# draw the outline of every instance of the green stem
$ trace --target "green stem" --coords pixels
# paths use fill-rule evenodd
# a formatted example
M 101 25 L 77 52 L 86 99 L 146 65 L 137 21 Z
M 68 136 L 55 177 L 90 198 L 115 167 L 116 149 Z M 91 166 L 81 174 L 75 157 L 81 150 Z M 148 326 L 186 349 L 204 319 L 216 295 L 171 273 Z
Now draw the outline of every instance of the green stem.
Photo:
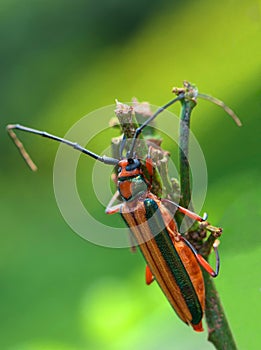
M 216 349 L 221 350 L 236 350 L 237 347 L 230 328 L 221 303 L 218 293 L 214 284 L 213 280 L 209 274 L 204 271 L 203 272 L 204 279 L 205 283 L 206 301 L 206 319 L 208 327 L 208 340 L 213 343 Z
M 181 101 L 182 105 L 180 119 L 180 129 L 179 144 L 179 148 L 180 178 L 181 200 L 181 206 L 188 208 L 189 206 L 192 211 L 193 209 L 190 204 L 191 202 L 191 191 L 190 178 L 189 153 L 190 119 L 192 111 L 196 104 L 193 100 L 189 100 L 185 99 Z
M 208 340 L 213 343 L 213 344 L 217 350 L 236 350 L 237 348 L 231 331 L 227 320 L 219 297 L 212 278 L 203 269 L 203 275 L 205 284 L 206 298 L 206 307 L 205 311 L 208 328 Z M 187 98 L 185 97 L 182 103 L 180 122 L 180 138 L 179 142 L 180 150 L 180 176 L 181 198 L 181 205 L 187 208 L 190 206 L 190 210 L 192 208 L 191 197 L 190 174 L 189 155 L 189 143 L 190 121 L 192 110 L 195 107 L 196 103 L 194 98 Z M 202 251 L 206 251 L 209 254 L 210 243 L 212 245 L 215 239 L 212 235 L 206 242 L 206 246 L 202 245 Z M 180 218 L 178 218 L 178 224 L 180 224 Z M 200 226 L 197 223 L 196 227 Z M 193 230 L 195 227 L 193 224 Z

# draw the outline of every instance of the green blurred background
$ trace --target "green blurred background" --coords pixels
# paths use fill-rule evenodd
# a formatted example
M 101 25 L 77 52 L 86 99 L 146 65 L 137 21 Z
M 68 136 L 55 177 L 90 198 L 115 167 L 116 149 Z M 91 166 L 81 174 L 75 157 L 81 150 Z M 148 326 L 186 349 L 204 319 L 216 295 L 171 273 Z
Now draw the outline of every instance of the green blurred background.
M 206 341 L 207 333 L 197 334 L 183 324 L 173 312 L 156 284 L 148 287 L 144 284 L 144 262 L 140 254 L 131 254 L 128 249 L 111 249 L 93 245 L 74 234 L 64 221 L 56 205 L 52 184 L 52 168 L 58 144 L 29 135 L 20 135 L 40 167 L 37 173 L 30 172 L 5 133 L 5 124 L 15 122 L 50 131 L 61 136 L 79 119 L 90 111 L 114 103 L 115 98 L 128 102 L 133 96 L 157 105 L 167 102 L 171 97 L 171 86 L 180 86 L 185 79 L 196 83 L 201 91 L 219 97 L 236 110 L 243 123 L 243 128 L 238 128 L 221 109 L 201 100 L 193 115 L 192 128 L 203 149 L 208 166 L 209 184 L 207 199 L 204 208 L 208 212 L 212 222 L 225 228 L 220 251 L 222 261 L 221 272 L 216 283 L 235 337 L 240 349 L 260 349 L 260 270 L 261 236 L 259 231 L 260 211 L 260 118 L 261 110 L 260 97 L 261 59 L 260 36 L 261 10 L 260 1 L 163 1 L 149 0 L 115 1 L 19 0 L 2 0 L 0 4 L 1 62 L 0 98 L 1 200 L 0 305 L 0 349 L 30 350 L 137 349 L 213 349 L 212 345 Z M 92 146 L 92 150 L 99 152 L 111 142 L 107 138 Z M 103 209 L 95 205 L 92 209 L 96 216 L 103 217 Z M 86 199 L 92 184 L 86 180 Z M 100 128 L 106 127 L 102 117 Z M 178 105 L 172 110 L 178 113 Z

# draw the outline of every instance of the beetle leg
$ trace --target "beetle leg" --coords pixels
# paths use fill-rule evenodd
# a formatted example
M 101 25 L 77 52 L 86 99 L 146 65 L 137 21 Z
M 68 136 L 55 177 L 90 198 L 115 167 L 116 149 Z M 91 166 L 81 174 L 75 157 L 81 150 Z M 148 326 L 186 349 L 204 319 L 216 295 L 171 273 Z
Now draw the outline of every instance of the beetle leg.
M 162 199 L 162 202 L 168 204 L 175 206 L 180 212 L 194 220 L 201 222 L 205 221 L 207 217 L 207 214 L 203 214 L 205 215 L 202 217 L 186 208 L 185 208 L 174 202 L 167 199 Z
M 209 263 L 204 259 L 202 255 L 199 254 L 193 246 L 186 238 L 182 237 L 181 238 L 187 245 L 190 249 L 191 249 L 200 265 L 205 269 L 205 271 L 209 273 L 212 277 L 216 277 L 218 275 L 220 266 L 220 260 L 218 251 L 217 246 L 218 244 L 213 243 L 213 248 L 215 252 L 216 260 L 216 265 L 215 270 L 211 267 Z
M 113 203 L 118 199 L 119 195 L 119 191 L 116 191 L 106 208 L 105 213 L 110 215 L 112 214 L 119 213 L 121 208 L 122 203 L 113 206 Z M 136 252 L 136 244 L 134 239 L 130 231 L 129 235 L 130 245 L 130 249 L 132 253 Z
M 119 204 L 112 207 L 107 207 L 105 211 L 105 213 L 110 215 L 113 214 L 118 213 L 120 212 L 121 204 Z
M 155 278 L 154 277 L 148 265 L 146 265 L 145 274 L 146 284 L 149 285 L 153 282 Z
M 108 214 L 114 214 L 119 212 L 122 204 L 121 203 L 113 206 L 113 203 L 118 199 L 119 195 L 119 191 L 117 190 L 108 204 L 105 210 L 105 213 Z
M 206 221 L 207 217 L 207 215 L 208 214 L 204 213 L 203 217 L 202 217 L 186 208 L 185 208 L 174 202 L 167 199 L 162 199 L 162 203 L 164 204 L 165 202 L 167 205 L 169 204 L 176 207 L 180 212 L 194 220 L 195 220 L 204 224 L 204 228 L 212 233 L 216 238 L 220 236 L 222 232 L 222 228 L 219 228 L 211 225 Z

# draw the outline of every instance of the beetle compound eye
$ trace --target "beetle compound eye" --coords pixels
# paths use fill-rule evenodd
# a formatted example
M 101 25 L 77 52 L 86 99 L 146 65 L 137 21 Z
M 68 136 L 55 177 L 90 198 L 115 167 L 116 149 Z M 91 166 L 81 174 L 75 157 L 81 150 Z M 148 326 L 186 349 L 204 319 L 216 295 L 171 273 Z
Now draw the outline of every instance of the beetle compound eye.
M 130 160 L 132 161 L 128 160 L 128 165 L 126 166 L 126 170 L 128 171 L 132 171 L 136 169 L 139 169 L 140 167 L 140 161 L 136 159 L 132 159 Z

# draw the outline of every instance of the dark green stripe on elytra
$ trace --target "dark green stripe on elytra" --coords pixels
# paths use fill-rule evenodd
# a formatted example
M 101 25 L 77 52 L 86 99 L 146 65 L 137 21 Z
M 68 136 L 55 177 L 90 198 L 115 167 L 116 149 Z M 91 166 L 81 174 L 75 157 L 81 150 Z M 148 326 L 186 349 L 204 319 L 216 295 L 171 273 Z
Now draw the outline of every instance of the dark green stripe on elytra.
M 180 289 L 181 293 L 192 316 L 192 320 L 191 323 L 195 325 L 199 323 L 203 316 L 202 308 L 197 295 L 190 278 L 172 242 L 166 229 L 165 228 L 163 219 L 158 207 L 157 203 L 152 199 L 148 198 L 144 200 L 144 204 L 146 212 L 146 219 L 148 220 L 148 224 L 160 251 L 169 268 L 176 283 Z

